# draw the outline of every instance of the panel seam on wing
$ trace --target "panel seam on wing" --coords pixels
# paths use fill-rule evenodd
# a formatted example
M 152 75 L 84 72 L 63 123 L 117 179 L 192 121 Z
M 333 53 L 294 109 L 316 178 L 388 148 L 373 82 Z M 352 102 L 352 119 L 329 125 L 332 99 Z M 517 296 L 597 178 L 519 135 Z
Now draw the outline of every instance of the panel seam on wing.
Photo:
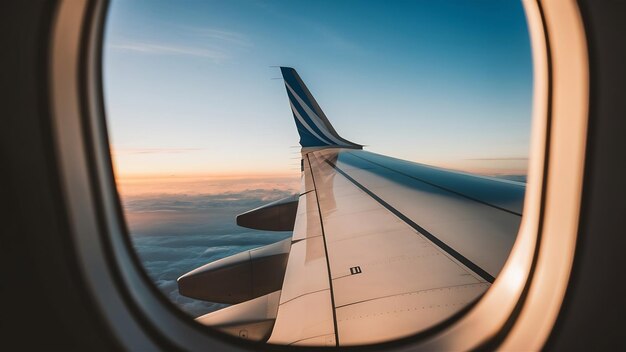
M 339 346 L 339 339 L 338 328 L 334 295 L 333 284 L 331 269 L 328 255 L 328 251 L 325 234 L 323 223 L 323 219 L 319 202 L 319 197 L 316 191 L 315 194 L 320 222 L 326 260 L 328 275 L 329 286 L 332 309 L 333 320 L 335 335 L 335 340 L 336 346 Z M 306 155 L 310 170 L 314 189 L 317 190 L 317 188 L 310 159 L 309 154 Z
M 485 282 L 479 282 L 477 283 L 464 284 L 449 286 L 444 286 L 440 287 L 421 290 L 413 291 L 382 296 L 364 300 L 349 303 L 336 307 L 337 309 L 349 306 L 367 302 L 388 298 L 399 296 L 406 296 L 415 295 L 428 292 L 434 291 L 438 291 L 458 289 L 466 287 L 481 286 L 490 286 L 490 284 Z
M 323 158 L 325 162 L 360 189 L 371 197 L 402 221 L 412 228 L 417 231 L 417 234 L 422 236 L 434 244 L 436 248 L 442 250 L 458 262 L 464 266 L 470 271 L 474 273 L 486 281 L 492 284 L 495 279 L 492 275 L 454 249 L 434 235 L 419 225 L 388 203 L 354 179 L 339 167 L 327 159 Z
M 368 162 L 377 165 L 382 168 L 386 169 L 404 176 L 412 179 L 451 193 L 479 203 L 517 216 L 522 216 L 522 214 L 490 203 L 486 202 L 456 191 L 447 188 L 425 180 L 416 177 L 397 170 L 393 169 L 381 164 L 360 156 L 353 153 L 347 152 L 348 154 Z

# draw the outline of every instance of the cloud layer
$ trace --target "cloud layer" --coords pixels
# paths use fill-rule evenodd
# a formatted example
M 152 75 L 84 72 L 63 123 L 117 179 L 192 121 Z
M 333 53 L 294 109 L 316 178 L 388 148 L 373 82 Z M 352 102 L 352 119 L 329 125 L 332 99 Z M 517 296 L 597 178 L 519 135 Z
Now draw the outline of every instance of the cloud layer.
M 271 201 L 291 195 L 292 191 L 269 189 L 271 190 L 256 189 L 239 192 L 230 192 L 218 194 L 196 195 L 175 194 L 135 197 L 124 202 L 126 217 L 134 246 L 148 274 L 163 294 L 184 311 L 195 317 L 223 308 L 224 304 L 205 302 L 185 297 L 179 294 L 176 279 L 183 274 L 202 265 L 242 251 L 273 243 L 291 236 L 291 232 L 268 232 L 245 229 L 237 226 L 235 222 L 236 215 Z

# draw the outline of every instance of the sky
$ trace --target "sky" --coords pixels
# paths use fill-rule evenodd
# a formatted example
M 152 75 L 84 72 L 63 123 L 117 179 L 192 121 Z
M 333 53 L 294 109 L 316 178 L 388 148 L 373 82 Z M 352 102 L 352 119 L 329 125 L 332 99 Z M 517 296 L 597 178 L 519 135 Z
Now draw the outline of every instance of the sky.
M 523 177 L 527 162 L 531 114 L 532 72 L 529 41 L 521 2 L 505 0 L 443 1 L 405 1 L 291 0 L 287 1 L 239 0 L 217 1 L 111 0 L 107 19 L 103 52 L 103 78 L 108 129 L 117 182 L 133 244 L 145 268 L 159 289 L 175 304 L 194 317 L 219 309 L 226 305 L 190 299 L 179 294 L 175 279 L 188 271 L 212 261 L 291 236 L 291 232 L 267 232 L 239 228 L 235 222 L 236 215 L 266 203 L 298 192 L 300 169 L 299 139 L 285 90 L 277 66 L 294 66 L 340 135 L 351 141 L 366 145 L 367 150 L 399 158 L 480 173 Z
M 104 88 L 109 130 L 117 174 L 121 177 L 212 175 L 299 176 L 298 137 L 286 94 L 277 65 L 294 66 L 338 132 L 346 139 L 366 145 L 369 151 L 420 162 L 487 173 L 524 173 L 529 143 L 532 87 L 531 52 L 521 2 L 496 0 L 458 1 L 350 1 L 346 0 L 290 1 L 237 0 L 215 1 L 113 0 L 110 5 L 104 40 Z

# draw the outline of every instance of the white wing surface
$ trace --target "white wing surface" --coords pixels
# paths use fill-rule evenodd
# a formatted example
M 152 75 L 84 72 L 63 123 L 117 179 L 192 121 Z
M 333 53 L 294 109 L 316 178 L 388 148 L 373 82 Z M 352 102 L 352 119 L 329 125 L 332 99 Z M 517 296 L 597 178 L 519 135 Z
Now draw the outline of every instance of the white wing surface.
M 294 69 L 281 67 L 302 148 L 302 185 L 298 198 L 283 200 L 241 215 L 237 221 L 243 226 L 262 229 L 294 229 L 290 240 L 208 264 L 181 277 L 179 284 L 182 293 L 198 298 L 239 304 L 199 318 L 198 321 L 215 326 L 228 333 L 276 344 L 326 346 L 342 346 L 382 342 L 419 333 L 446 321 L 476 300 L 487 290 L 503 266 L 514 243 L 521 219 L 525 187 L 523 183 L 457 172 L 401 160 L 363 151 L 361 145 L 348 141 L 338 135 Z M 229 277 L 227 289 L 217 290 L 211 283 Z
M 480 296 L 489 286 L 501 268 L 514 241 L 521 216 L 515 212 L 520 210 L 524 187 L 518 183 L 451 172 L 350 149 L 324 149 L 303 153 L 304 164 L 302 182 L 305 193 L 300 196 L 293 237 L 276 320 L 269 342 L 282 344 L 349 345 L 380 342 L 417 333 L 445 320 Z M 493 189 L 493 193 L 463 192 L 481 187 Z M 517 200 L 503 196 L 502 191 L 521 195 Z M 448 182 L 436 182 L 444 174 Z

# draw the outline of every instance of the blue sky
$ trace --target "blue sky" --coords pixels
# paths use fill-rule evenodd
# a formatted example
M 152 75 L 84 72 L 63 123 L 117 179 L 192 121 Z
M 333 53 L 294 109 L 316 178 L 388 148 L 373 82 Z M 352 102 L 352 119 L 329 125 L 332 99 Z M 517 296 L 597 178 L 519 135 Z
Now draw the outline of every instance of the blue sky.
M 498 169 L 523 169 L 528 151 L 532 88 L 532 70 L 528 34 L 520 1 L 485 0 L 469 1 L 293 1 L 212 1 L 112 0 L 105 33 L 104 77 L 107 114 L 118 174 L 299 174 L 298 138 L 282 80 L 273 80 L 281 74 L 272 64 L 295 67 L 338 132 L 348 140 L 367 145 L 370 151 L 411 160 L 460 168 L 484 165 Z

